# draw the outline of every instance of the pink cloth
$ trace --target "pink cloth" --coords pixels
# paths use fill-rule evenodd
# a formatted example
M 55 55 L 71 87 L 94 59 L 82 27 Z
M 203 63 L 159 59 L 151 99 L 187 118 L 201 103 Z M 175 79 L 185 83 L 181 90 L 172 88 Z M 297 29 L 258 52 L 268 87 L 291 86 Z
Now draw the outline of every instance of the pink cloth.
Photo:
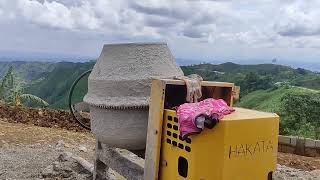
M 197 133 L 201 132 L 201 129 L 197 128 L 196 123 L 195 121 L 198 116 L 203 115 L 210 117 L 214 114 L 218 114 L 218 119 L 220 120 L 226 115 L 231 113 L 235 110 L 233 108 L 229 107 L 225 101 L 221 99 L 216 100 L 212 98 L 209 98 L 197 103 L 185 103 L 181 105 L 177 108 L 177 115 L 179 122 L 179 128 L 181 136 L 183 137 L 190 134 Z

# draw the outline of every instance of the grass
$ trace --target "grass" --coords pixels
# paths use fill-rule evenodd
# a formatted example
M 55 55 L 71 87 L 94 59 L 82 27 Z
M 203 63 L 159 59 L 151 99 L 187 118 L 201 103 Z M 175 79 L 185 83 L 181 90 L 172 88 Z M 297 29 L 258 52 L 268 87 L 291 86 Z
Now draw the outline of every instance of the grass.
M 243 97 L 240 102 L 236 102 L 235 106 L 264 111 L 277 113 L 280 117 L 280 133 L 284 135 L 290 135 L 306 137 L 313 138 L 319 138 L 320 136 L 315 130 L 320 127 L 320 123 L 319 119 L 320 115 L 320 91 L 315 90 L 302 87 L 290 86 L 286 86 L 265 90 L 258 90 L 250 93 Z
M 290 86 L 284 86 L 286 87 L 274 88 L 276 89 L 259 90 L 252 92 L 245 96 L 238 102 L 236 104 L 237 107 L 242 107 L 246 108 L 259 110 L 263 111 L 281 113 L 280 111 L 282 98 L 287 94 L 290 93 L 315 93 L 319 92 L 319 91 L 302 87 Z
M 251 93 L 250 93 L 242 98 L 240 102 L 236 103 L 236 106 L 241 107 L 252 109 L 260 110 L 270 112 L 279 112 L 280 105 L 281 103 L 281 99 L 284 95 L 290 91 L 291 91 L 291 88 L 277 88 L 279 89 L 258 90 Z

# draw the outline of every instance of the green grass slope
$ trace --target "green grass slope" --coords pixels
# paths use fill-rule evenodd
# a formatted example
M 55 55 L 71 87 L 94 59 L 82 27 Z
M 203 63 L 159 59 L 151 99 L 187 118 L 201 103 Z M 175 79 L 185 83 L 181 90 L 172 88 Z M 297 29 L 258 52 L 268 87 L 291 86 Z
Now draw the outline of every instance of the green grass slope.
M 258 90 L 250 93 L 242 98 L 241 98 L 240 102 L 236 102 L 236 106 L 270 112 L 274 112 L 278 114 L 281 118 L 280 125 L 280 133 L 286 135 L 294 135 L 315 138 L 320 138 L 320 136 L 317 132 L 320 127 L 320 91 L 310 89 L 301 87 L 287 86 L 277 88 L 265 90 Z
M 294 80 L 292 84 L 298 86 L 305 87 L 313 89 L 320 90 L 320 77 L 301 77 L 303 78 L 298 78 Z
M 258 90 L 253 92 L 243 97 L 242 97 L 240 101 L 236 103 L 236 106 L 265 111 L 270 112 L 279 112 L 279 109 L 281 104 L 281 100 L 285 94 L 292 90 L 293 89 L 282 88 L 278 88 L 280 89 L 276 89 Z

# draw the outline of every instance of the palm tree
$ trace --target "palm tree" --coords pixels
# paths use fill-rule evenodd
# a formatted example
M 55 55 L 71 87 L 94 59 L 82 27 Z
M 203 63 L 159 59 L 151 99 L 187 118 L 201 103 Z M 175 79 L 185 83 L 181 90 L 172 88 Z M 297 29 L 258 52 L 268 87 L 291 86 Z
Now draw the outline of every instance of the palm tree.
M 31 94 L 27 94 L 23 93 L 23 87 L 21 82 L 17 81 L 18 80 L 14 77 L 13 68 L 14 67 L 10 67 L 7 72 L 2 81 L 0 88 L 0 101 L 1 101 L 10 105 L 16 106 L 20 106 L 25 104 L 23 103 L 31 103 L 43 106 L 47 106 L 49 105 L 47 102 L 40 98 L 36 96 Z

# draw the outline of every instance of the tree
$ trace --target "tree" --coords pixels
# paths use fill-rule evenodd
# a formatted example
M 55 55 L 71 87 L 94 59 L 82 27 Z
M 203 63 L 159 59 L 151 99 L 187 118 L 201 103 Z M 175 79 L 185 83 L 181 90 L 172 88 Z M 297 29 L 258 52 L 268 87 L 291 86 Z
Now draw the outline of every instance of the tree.
M 245 95 L 256 90 L 263 89 L 268 89 L 273 87 L 272 81 L 272 77 L 270 75 L 262 76 L 258 74 L 255 72 L 250 72 L 246 74 L 243 80 L 239 83 L 241 88 L 242 94 L 243 95 Z
M 316 91 L 301 90 L 296 92 L 289 92 L 284 96 L 282 97 L 281 102 L 282 102 L 281 107 L 281 112 L 283 113 L 282 120 L 280 124 L 280 132 L 287 134 L 293 134 L 301 136 L 315 138 L 317 135 L 317 128 L 320 127 L 320 93 Z
M 34 95 L 30 94 L 24 94 L 23 92 L 23 88 L 22 83 L 17 80 L 18 79 L 14 77 L 13 68 L 14 67 L 10 67 L 2 80 L 2 82 L 0 88 L 0 101 L 10 105 L 16 106 L 20 106 L 25 104 L 23 103 L 31 103 L 36 104 L 42 106 L 46 106 L 50 105 L 47 102 L 40 98 Z

